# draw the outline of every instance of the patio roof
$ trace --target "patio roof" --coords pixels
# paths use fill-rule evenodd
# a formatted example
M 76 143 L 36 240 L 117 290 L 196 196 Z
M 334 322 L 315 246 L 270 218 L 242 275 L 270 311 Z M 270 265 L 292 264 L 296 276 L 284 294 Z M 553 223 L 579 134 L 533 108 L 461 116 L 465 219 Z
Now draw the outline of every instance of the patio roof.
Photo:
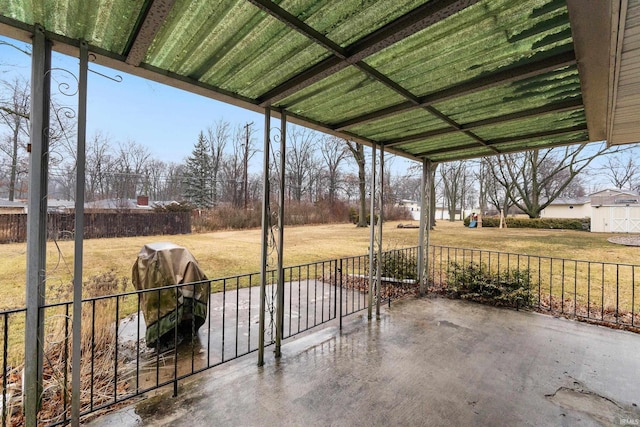
M 97 63 L 257 111 L 270 106 L 276 114 L 284 110 L 293 122 L 371 145 L 384 146 L 387 151 L 418 160 L 442 161 L 607 139 L 610 144 L 634 142 L 640 124 L 633 116 L 640 99 L 640 73 L 633 72 L 637 62 L 640 2 L 632 1 L 531 0 L 380 0 L 376 1 L 256 0 L 97 0 L 90 2 L 83 0 L 0 0 L 0 34 L 28 41 L 36 24 L 42 26 L 58 51 L 76 56 L 81 40 L 86 40 Z

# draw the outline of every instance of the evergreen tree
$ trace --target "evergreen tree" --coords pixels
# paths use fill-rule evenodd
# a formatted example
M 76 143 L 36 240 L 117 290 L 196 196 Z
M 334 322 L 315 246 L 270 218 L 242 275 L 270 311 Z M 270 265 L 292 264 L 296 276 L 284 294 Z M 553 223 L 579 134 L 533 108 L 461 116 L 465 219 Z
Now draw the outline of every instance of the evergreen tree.
M 203 133 L 199 133 L 198 140 L 193 149 L 191 156 L 187 158 L 185 174 L 185 198 L 198 208 L 208 208 L 213 205 L 212 196 L 212 184 L 211 180 L 212 172 L 212 165 L 209 145 L 206 140 Z

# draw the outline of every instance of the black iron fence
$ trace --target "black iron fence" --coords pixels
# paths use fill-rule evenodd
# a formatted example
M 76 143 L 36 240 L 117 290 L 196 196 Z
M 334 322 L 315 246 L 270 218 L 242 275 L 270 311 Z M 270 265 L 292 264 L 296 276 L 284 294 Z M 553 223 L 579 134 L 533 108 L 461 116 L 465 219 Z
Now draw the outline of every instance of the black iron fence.
M 541 311 L 610 326 L 636 330 L 640 327 L 640 265 L 600 262 L 508 253 L 475 249 L 466 249 L 432 245 L 430 249 L 430 290 L 484 302 L 497 302 L 501 305 L 526 306 Z M 461 293 L 460 286 L 455 286 L 463 278 L 467 286 Z
M 173 387 L 176 394 L 179 380 L 258 350 L 260 305 L 260 274 L 254 273 L 187 284 L 84 299 L 82 305 L 81 416 L 88 417 L 110 406 L 165 386 Z M 285 288 L 283 339 L 366 308 L 369 276 L 369 256 L 360 256 L 283 268 Z M 71 369 L 73 309 L 72 301 L 45 305 L 41 311 L 44 321 L 44 348 L 42 406 L 38 419 L 41 425 L 63 425 L 69 423 L 71 411 Z M 22 367 L 24 363 L 24 329 L 26 309 L 0 312 L 3 375 L 2 396 L 2 426 L 20 425 L 22 421 Z M 160 306 L 156 318 L 177 316 L 183 301 L 183 290 L 205 287 L 207 311 L 205 322 L 197 329 L 194 315 L 185 332 L 184 324 L 177 326 L 150 348 L 146 344 L 147 331 L 143 308 L 145 301 L 173 299 L 174 312 L 160 313 Z M 275 343 L 277 271 L 268 271 L 267 278 L 265 319 L 265 346 Z M 381 295 L 388 300 L 401 294 L 411 281 L 401 277 L 403 270 L 396 267 L 393 273 L 398 277 L 384 277 Z M 383 259 L 389 265 L 394 265 L 401 259 L 415 258 L 416 248 L 385 252 Z M 416 272 L 407 267 L 406 274 L 414 278 Z
M 254 273 L 183 285 L 84 299 L 82 305 L 81 415 L 87 418 L 110 406 L 165 386 L 177 393 L 179 381 L 194 374 L 256 351 L 259 344 L 260 274 Z M 528 306 L 538 310 L 632 329 L 637 328 L 640 320 L 640 296 L 636 277 L 640 266 L 564 259 L 439 246 L 431 246 L 429 250 L 429 290 L 458 297 L 513 306 L 517 308 Z M 368 308 L 370 283 L 380 271 L 380 300 L 389 303 L 394 299 L 417 291 L 417 247 L 384 252 L 370 275 L 370 256 L 358 256 L 288 267 L 283 270 L 285 286 L 283 338 L 290 337 L 331 321 L 337 321 Z M 44 425 L 63 425 L 70 421 L 71 406 L 72 302 L 45 305 L 41 311 L 44 321 L 44 347 L 42 409 L 39 414 L 39 422 Z M 22 418 L 22 374 L 26 309 L 0 312 L 3 379 L 2 386 L 2 426 L 20 425 Z M 170 330 L 163 343 L 159 339 L 154 348 L 147 347 L 145 337 L 147 331 L 142 308 L 146 296 L 174 298 L 174 307 L 180 306 L 183 290 L 204 286 L 207 297 L 207 312 L 202 326 L 191 323 Z M 268 271 L 265 306 L 265 346 L 275 343 L 276 313 L 276 271 Z M 378 291 L 370 297 L 375 302 Z

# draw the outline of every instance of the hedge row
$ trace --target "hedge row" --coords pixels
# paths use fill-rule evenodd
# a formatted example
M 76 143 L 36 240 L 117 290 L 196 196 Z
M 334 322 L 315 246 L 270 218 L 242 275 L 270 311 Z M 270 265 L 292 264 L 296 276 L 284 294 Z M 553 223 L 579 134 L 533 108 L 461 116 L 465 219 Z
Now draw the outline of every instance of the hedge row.
M 519 218 L 507 217 L 505 219 L 507 228 L 527 228 L 550 229 L 590 230 L 590 219 L 547 218 Z M 482 217 L 482 227 L 499 227 L 500 223 L 500 217 Z M 464 220 L 465 227 L 469 225 L 469 217 Z

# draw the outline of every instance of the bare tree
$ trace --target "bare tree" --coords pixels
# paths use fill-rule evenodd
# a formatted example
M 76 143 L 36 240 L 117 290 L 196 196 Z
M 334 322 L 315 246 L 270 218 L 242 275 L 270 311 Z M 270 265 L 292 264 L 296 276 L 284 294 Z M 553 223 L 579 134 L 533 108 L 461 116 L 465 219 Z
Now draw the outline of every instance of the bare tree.
M 184 180 L 186 165 L 171 162 L 166 165 L 164 188 L 161 199 L 167 201 L 173 200 L 174 201 L 182 201 L 182 195 L 185 194 L 186 186 Z
M 86 148 L 86 196 L 88 201 L 93 201 L 106 198 L 111 196 L 111 176 L 113 172 L 115 160 L 112 151 L 108 137 L 100 132 L 96 132 L 89 141 Z
M 242 191 L 243 187 L 244 163 L 244 155 L 245 133 L 244 125 L 238 125 L 234 131 L 232 138 L 232 152 L 221 160 L 221 177 L 220 182 L 223 194 L 223 199 L 236 207 L 242 206 L 243 202 L 243 195 Z
M 613 186 L 619 189 L 637 191 L 640 187 L 640 164 L 637 159 L 637 151 L 632 149 L 627 151 L 607 156 L 607 157 L 601 169 L 604 174 Z
M 344 140 L 331 136 L 327 136 L 320 142 L 320 150 L 327 171 L 326 178 L 326 183 L 328 194 L 329 203 L 332 205 L 335 203 L 341 175 L 340 166 L 343 161 L 347 157 L 349 152 Z
M 26 144 L 23 140 L 23 137 L 28 136 L 28 122 L 30 110 L 30 92 L 29 83 L 23 78 L 17 78 L 10 82 L 3 82 L 3 87 L 5 95 L 0 101 L 0 123 L 8 128 L 8 134 L 2 136 L 2 140 L 0 140 L 0 150 L 9 157 L 9 165 L 10 169 L 8 183 L 8 200 L 13 201 L 15 197 L 16 187 L 17 182 L 21 175 L 26 174 L 27 170 L 21 170 L 20 166 L 25 163 L 21 157 L 26 155 Z
M 120 144 L 118 155 L 115 164 L 114 177 L 116 180 L 116 197 L 120 199 L 133 198 L 140 194 L 144 190 L 143 185 L 144 183 L 143 178 L 150 159 L 150 153 L 147 148 L 133 141 L 130 141 L 125 144 Z
M 221 119 L 216 121 L 213 127 L 207 127 L 207 139 L 210 145 L 212 184 L 212 191 L 213 193 L 211 197 L 213 206 L 218 205 L 218 181 L 224 154 L 224 150 L 228 140 L 230 139 L 230 123 Z
M 440 164 L 440 174 L 444 190 L 443 194 L 445 202 L 449 215 L 449 221 L 455 221 L 456 212 L 467 202 L 466 197 L 471 180 L 468 162 L 464 161 L 454 161 Z
M 364 153 L 364 145 L 351 141 L 346 141 L 347 146 L 358 166 L 358 177 L 359 199 L 359 211 L 357 227 L 366 227 L 368 226 L 366 218 L 366 161 Z
M 504 189 L 510 189 L 508 196 L 513 204 L 533 218 L 538 218 L 542 210 L 563 194 L 578 174 L 582 171 L 595 159 L 604 153 L 613 151 L 604 144 L 578 145 L 550 149 L 536 150 L 513 154 L 499 155 L 496 161 L 490 163 L 492 175 Z
M 511 195 L 515 184 L 511 181 L 507 181 L 502 183 L 496 178 L 495 173 L 492 169 L 494 159 L 484 159 L 484 164 L 487 168 L 482 181 L 483 191 L 487 200 L 487 210 L 490 203 L 498 212 L 503 211 L 506 215 L 512 205 L 512 199 Z
M 288 183 L 290 197 L 294 200 L 300 202 L 307 195 L 311 195 L 314 181 L 314 173 L 317 167 L 316 152 L 317 145 L 316 134 L 312 131 L 305 128 L 297 127 L 293 127 L 288 136 L 288 147 L 286 159 L 286 175 Z

